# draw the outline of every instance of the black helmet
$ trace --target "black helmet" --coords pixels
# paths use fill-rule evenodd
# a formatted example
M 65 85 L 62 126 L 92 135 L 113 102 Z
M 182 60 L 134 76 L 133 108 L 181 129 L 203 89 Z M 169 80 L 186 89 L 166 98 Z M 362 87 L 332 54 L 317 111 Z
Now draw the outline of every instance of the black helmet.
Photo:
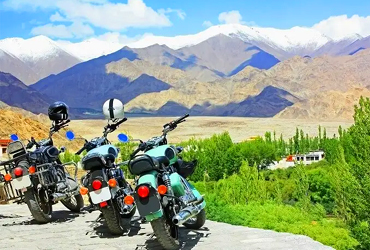
M 68 118 L 68 106 L 63 102 L 57 101 L 50 105 L 48 111 L 49 119 L 55 121 L 67 120 Z

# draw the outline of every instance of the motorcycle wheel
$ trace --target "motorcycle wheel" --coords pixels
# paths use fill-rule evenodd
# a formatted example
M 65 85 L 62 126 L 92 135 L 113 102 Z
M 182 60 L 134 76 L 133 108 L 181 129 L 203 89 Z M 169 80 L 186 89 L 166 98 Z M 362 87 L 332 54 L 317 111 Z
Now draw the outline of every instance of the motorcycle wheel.
M 101 211 L 109 229 L 112 234 L 117 235 L 121 235 L 126 232 L 128 231 L 124 226 L 124 225 L 116 204 L 115 203 L 111 201 L 109 206 L 102 208 L 101 207 Z
M 84 206 L 84 202 L 83 198 L 81 194 L 77 194 L 77 195 L 71 197 L 71 198 L 64 200 L 61 201 L 62 204 L 68 209 L 73 212 L 77 213 L 81 212 L 81 211 Z
M 52 204 L 48 201 L 46 201 L 44 197 L 40 197 L 34 190 L 35 189 L 28 189 L 24 194 L 26 203 L 33 217 L 37 222 L 42 223 L 47 223 L 51 221 L 52 219 Z M 40 194 L 43 194 L 44 192 L 45 191 L 41 190 Z
M 160 218 L 150 222 L 152 227 L 153 231 L 162 247 L 167 250 L 175 250 L 180 249 L 179 234 L 179 230 L 178 226 L 174 225 L 172 221 L 168 220 L 164 217 Z
M 206 214 L 204 209 L 202 209 L 196 216 L 188 220 L 183 224 L 186 228 L 190 229 L 194 229 L 195 230 L 199 229 L 205 224 L 206 218 Z

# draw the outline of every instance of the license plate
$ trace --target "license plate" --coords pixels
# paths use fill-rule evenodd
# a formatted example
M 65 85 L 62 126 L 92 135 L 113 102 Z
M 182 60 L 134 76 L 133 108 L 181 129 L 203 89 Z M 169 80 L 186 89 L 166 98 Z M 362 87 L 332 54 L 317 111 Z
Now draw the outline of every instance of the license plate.
M 29 175 L 27 175 L 14 179 L 13 180 L 11 184 L 12 184 L 13 188 L 17 190 L 27 188 L 31 186 L 32 186 L 32 184 Z
M 98 204 L 105 201 L 110 200 L 112 196 L 111 197 L 111 192 L 109 187 L 105 187 L 99 190 L 96 190 L 89 193 L 91 200 L 94 204 Z

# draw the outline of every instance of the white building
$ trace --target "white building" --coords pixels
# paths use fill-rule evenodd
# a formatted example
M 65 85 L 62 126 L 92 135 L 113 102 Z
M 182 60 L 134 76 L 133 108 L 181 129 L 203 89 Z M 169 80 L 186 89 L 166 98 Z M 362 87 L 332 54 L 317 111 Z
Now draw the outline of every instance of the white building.
M 306 165 L 312 164 L 312 163 L 320 161 L 324 159 L 325 155 L 324 151 L 319 150 L 317 151 L 312 151 L 306 154 L 289 155 L 288 157 L 284 158 L 278 162 L 274 162 L 268 166 L 268 169 L 274 170 L 275 169 L 292 167 L 299 163 Z
M 304 164 L 304 165 L 308 165 L 315 162 L 321 161 L 325 156 L 324 152 L 322 151 L 312 151 L 307 154 L 303 154 L 297 155 L 294 156 L 294 160 L 297 162 L 300 162 Z
M 6 152 L 8 144 L 12 141 L 9 139 L 0 139 L 0 159 L 4 159 L 6 156 Z

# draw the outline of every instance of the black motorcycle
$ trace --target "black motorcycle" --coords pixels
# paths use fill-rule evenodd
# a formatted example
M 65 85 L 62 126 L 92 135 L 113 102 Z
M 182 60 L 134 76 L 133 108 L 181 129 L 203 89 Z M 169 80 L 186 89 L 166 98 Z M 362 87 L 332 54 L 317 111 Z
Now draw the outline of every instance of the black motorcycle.
M 118 126 L 127 120 L 127 118 L 119 119 L 104 128 L 103 136 L 94 138 L 90 141 L 85 140 L 85 145 L 75 154 L 80 155 L 85 149 L 88 153 L 81 159 L 82 167 L 87 173 L 81 180 L 82 186 L 80 192 L 84 195 L 89 195 L 90 206 L 86 209 L 89 211 L 100 210 L 106 222 L 108 227 L 112 234 L 121 235 L 129 230 L 131 218 L 136 213 L 136 207 L 133 196 L 134 190 L 126 180 L 123 172 L 120 168 L 121 164 L 115 164 L 115 162 L 120 150 L 109 142 L 107 135 L 116 130 Z M 72 131 L 68 131 L 66 137 L 70 140 L 74 140 L 74 135 Z
M 59 158 L 59 154 L 66 150 L 63 146 L 60 150 L 54 146 L 52 135 L 68 125 L 69 120 L 65 121 L 53 121 L 52 127 L 50 128 L 49 137 L 38 142 L 32 137 L 26 146 L 19 139 L 16 135 L 11 135 L 12 142 L 8 145 L 7 150 L 8 156 L 10 160 L 0 163 L 0 171 L 3 170 L 5 174 L 0 174 L 0 182 L 4 182 L 4 188 L 8 200 L 14 200 L 19 203 L 26 203 L 34 219 L 40 223 L 46 223 L 52 221 L 52 206 L 60 201 L 64 206 L 73 212 L 80 212 L 84 205 L 83 198 L 79 192 L 79 188 L 77 180 L 77 166 L 74 162 L 62 163 Z M 65 165 L 72 165 L 76 168 L 73 179 L 65 169 Z M 35 146 L 37 148 L 33 151 L 27 151 Z

